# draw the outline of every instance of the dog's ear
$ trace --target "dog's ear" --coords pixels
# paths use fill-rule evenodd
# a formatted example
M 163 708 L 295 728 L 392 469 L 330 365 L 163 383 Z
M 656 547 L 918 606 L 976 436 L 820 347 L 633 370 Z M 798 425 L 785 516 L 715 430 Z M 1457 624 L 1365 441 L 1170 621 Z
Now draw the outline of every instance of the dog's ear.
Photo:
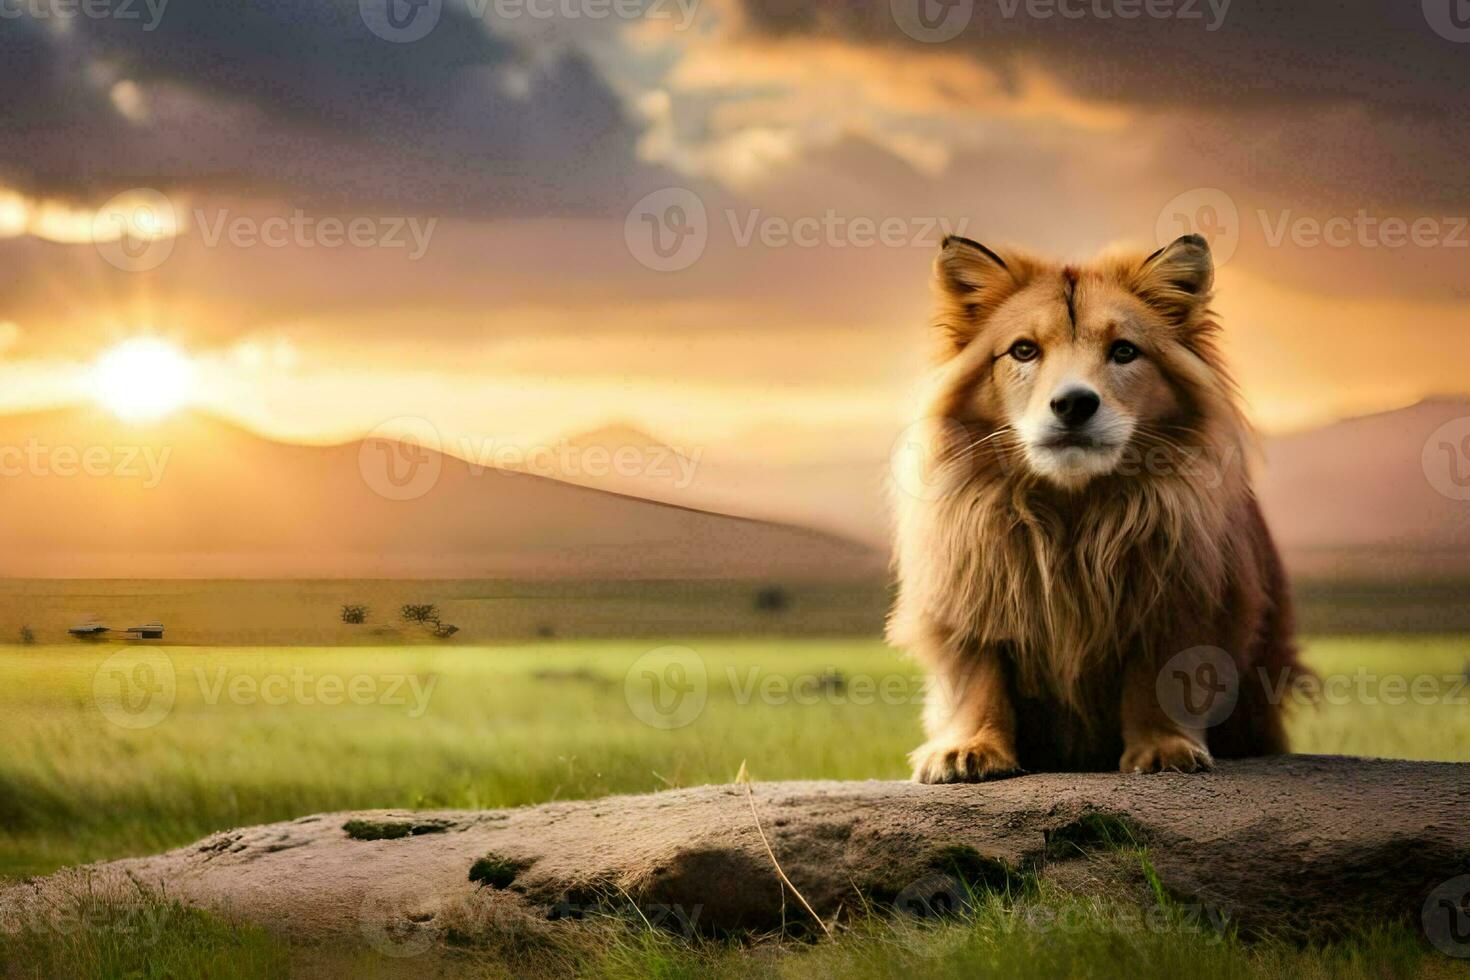
M 978 242 L 959 236 L 945 236 L 934 265 L 934 287 L 940 304 L 935 323 L 940 356 L 956 354 L 973 339 L 987 315 L 1020 287 L 1019 267 L 1014 268 L 1005 258 Z
M 1191 234 L 1183 236 L 1149 256 L 1134 273 L 1131 285 L 1134 292 L 1174 323 L 1186 324 L 1208 305 L 1212 294 L 1214 271 L 1209 245 L 1202 236 Z

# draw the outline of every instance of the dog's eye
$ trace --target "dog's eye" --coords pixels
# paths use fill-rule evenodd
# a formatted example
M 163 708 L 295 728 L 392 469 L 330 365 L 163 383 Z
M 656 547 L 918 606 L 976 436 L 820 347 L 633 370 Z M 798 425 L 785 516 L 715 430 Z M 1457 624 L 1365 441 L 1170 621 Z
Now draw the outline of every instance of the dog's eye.
M 1034 360 L 1040 353 L 1038 345 L 1028 340 L 1018 340 L 1013 344 L 1008 353 L 1018 361 L 1025 362 Z
M 1117 341 L 1112 346 L 1109 353 L 1109 357 L 1114 363 L 1125 364 L 1135 360 L 1139 353 L 1137 348 L 1129 342 L 1123 341 Z

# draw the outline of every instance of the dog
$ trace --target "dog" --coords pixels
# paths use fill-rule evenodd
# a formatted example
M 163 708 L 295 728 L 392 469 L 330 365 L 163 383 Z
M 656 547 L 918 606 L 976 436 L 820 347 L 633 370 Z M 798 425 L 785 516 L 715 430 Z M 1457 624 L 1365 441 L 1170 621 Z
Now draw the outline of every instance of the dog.
M 1197 771 L 1217 759 L 1286 752 L 1281 693 L 1299 668 L 1292 639 L 1292 613 L 1282 564 L 1250 485 L 1248 467 L 1253 438 L 1219 348 L 1220 328 L 1209 307 L 1215 274 L 1207 241 L 1189 234 L 1150 255 L 1111 253 L 1081 267 L 1056 264 L 955 236 L 946 237 L 933 267 L 937 309 L 930 333 L 933 367 L 921 415 L 895 469 L 897 598 L 888 622 L 888 638 L 916 658 L 930 675 L 924 721 L 926 742 L 910 755 L 915 780 L 928 783 L 979 781 L 1030 771 Z

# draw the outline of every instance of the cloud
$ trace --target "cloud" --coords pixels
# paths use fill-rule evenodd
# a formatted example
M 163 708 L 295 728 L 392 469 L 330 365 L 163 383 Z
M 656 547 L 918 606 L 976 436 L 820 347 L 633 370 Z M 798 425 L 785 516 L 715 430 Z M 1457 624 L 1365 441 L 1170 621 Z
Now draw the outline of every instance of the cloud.
M 605 210 L 622 201 L 646 170 L 636 159 L 636 129 L 593 62 L 576 47 L 545 53 L 493 34 L 463 8 L 447 2 L 435 30 L 415 43 L 390 43 L 370 32 L 354 0 L 260 0 L 247 4 L 213 0 L 171 4 L 151 31 L 119 18 L 74 18 L 64 30 L 32 20 L 7 20 L 0 51 L 0 98 L 9 125 L 0 138 L 0 179 L 33 195 L 96 199 L 131 186 L 269 194 L 309 201 L 493 215 Z

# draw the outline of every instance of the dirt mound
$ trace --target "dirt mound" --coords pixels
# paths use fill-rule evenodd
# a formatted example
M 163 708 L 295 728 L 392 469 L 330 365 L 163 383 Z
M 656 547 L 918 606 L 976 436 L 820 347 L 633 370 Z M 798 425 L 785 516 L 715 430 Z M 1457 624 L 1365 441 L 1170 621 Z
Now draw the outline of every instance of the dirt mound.
M 1242 929 L 1327 934 L 1371 918 L 1419 920 L 1445 883 L 1470 871 L 1470 765 L 1293 757 L 1224 764 L 1213 773 L 1189 775 L 1048 774 L 981 785 L 927 786 L 893 782 L 754 784 L 755 808 L 771 848 L 795 887 L 824 919 L 873 906 L 927 912 L 961 904 L 977 890 L 1021 886 L 1037 877 L 1155 902 L 1150 888 L 1108 870 L 1130 862 L 1137 872 L 1141 845 L 1161 887 L 1175 900 Z M 657 926 L 713 934 L 815 925 L 779 879 L 753 818 L 745 786 L 737 784 L 489 812 L 367 812 L 309 816 L 290 822 L 229 831 L 163 855 L 74 869 L 0 890 L 0 929 L 60 915 L 74 896 L 161 894 L 308 940 L 364 941 L 387 953 L 413 953 L 440 942 L 466 943 L 511 930 L 575 930 L 594 911 L 624 902 Z

